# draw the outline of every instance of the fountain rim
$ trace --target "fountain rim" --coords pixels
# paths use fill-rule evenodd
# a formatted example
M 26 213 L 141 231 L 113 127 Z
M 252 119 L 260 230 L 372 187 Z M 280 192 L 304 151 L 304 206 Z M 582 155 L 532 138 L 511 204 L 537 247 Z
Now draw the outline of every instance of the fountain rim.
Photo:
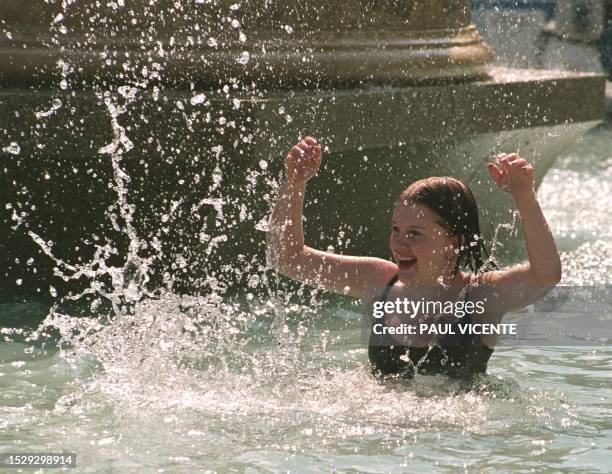
M 407 31 L 385 30 L 377 32 L 354 30 L 339 32 L 315 32 L 298 39 L 278 39 L 265 30 L 256 32 L 252 44 L 246 45 L 235 41 L 218 50 L 200 42 L 178 42 L 179 47 L 165 52 L 162 47 L 143 49 L 137 38 L 120 37 L 103 39 L 90 46 L 86 35 L 61 37 L 57 40 L 31 31 L 18 33 L 9 41 L 0 39 L 0 84 L 49 85 L 60 75 L 58 69 L 67 65 L 75 71 L 73 85 L 97 78 L 112 82 L 129 75 L 122 66 L 126 63 L 136 64 L 140 67 L 157 67 L 165 85 L 178 88 L 217 84 L 225 78 L 232 77 L 265 85 L 277 84 L 280 88 L 307 88 L 313 85 L 325 87 L 335 84 L 367 82 L 415 82 L 427 80 L 464 80 L 479 79 L 486 76 L 485 66 L 493 60 L 493 53 L 481 39 L 474 24 L 457 29 L 422 31 Z M 246 61 L 239 60 L 246 55 Z

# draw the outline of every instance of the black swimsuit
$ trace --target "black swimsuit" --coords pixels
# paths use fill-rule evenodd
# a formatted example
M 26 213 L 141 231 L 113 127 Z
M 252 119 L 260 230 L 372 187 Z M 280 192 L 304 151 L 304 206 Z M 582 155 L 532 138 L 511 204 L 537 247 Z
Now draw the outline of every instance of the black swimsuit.
M 373 375 L 384 375 L 397 374 L 410 377 L 414 376 L 416 370 L 421 374 L 434 374 L 441 373 L 454 377 L 469 377 L 476 374 L 486 372 L 487 363 L 494 350 L 484 345 L 478 335 L 468 334 L 456 336 L 442 336 L 438 345 L 423 348 L 407 347 L 402 345 L 390 335 L 384 334 L 375 334 L 372 328 L 369 340 L 368 355 L 373 368 Z M 396 274 L 387 285 L 379 301 L 386 302 L 391 287 L 399 280 Z M 457 323 L 466 324 L 472 324 L 468 313 L 462 318 L 457 318 Z M 380 321 L 384 326 L 384 317 Z M 376 320 L 373 318 L 372 327 Z

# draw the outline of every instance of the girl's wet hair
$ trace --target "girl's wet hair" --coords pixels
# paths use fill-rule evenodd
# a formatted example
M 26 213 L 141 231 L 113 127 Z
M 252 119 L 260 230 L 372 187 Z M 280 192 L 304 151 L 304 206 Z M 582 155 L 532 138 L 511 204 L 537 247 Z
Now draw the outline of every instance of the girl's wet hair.
M 475 273 L 490 271 L 499 268 L 494 260 L 490 259 L 480 231 L 478 209 L 475 197 L 467 185 L 457 179 L 450 177 L 431 177 L 414 182 L 400 194 L 399 201 L 405 204 L 409 202 L 426 206 L 441 218 L 440 224 L 454 236 L 463 236 L 465 242 L 459 251 L 455 275 L 460 267 L 468 268 Z

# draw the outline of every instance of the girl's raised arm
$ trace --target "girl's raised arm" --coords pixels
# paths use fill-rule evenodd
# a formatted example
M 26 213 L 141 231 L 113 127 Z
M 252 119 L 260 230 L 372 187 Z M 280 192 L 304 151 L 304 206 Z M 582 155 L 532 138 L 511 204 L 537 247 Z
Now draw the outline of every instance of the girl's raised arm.
M 521 217 L 524 237 L 529 259 L 528 263 L 502 270 L 485 273 L 478 277 L 478 281 L 481 286 L 475 293 L 476 297 L 487 297 L 487 312 L 494 318 L 506 312 L 524 307 L 540 299 L 561 280 L 562 272 L 561 263 L 554 239 L 538 202 L 533 186 L 534 167 L 516 154 L 503 155 L 498 156 L 497 162 L 488 164 L 489 171 L 493 179 L 503 190 L 512 194 Z
M 273 268 L 285 275 L 296 280 L 337 293 L 347 294 L 360 298 L 370 297 L 367 293 L 369 288 L 383 287 L 397 270 L 396 265 L 388 261 L 371 257 L 342 256 L 313 249 L 305 245 L 302 223 L 304 198 L 307 180 L 314 176 L 321 163 L 322 156 L 321 147 L 313 137 L 306 137 L 291 149 L 285 158 L 286 181 L 281 188 L 279 197 L 270 217 L 267 236 L 268 259 Z

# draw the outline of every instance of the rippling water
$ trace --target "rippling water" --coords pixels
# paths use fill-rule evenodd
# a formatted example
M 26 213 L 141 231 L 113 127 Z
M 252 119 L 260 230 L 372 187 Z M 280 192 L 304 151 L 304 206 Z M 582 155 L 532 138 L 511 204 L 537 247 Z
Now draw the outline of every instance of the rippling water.
M 35 342 L 25 342 L 23 334 L 3 330 L 11 341 L 0 344 L 0 446 L 3 451 L 77 452 L 80 472 L 189 472 L 209 470 L 326 472 L 335 469 L 347 472 L 376 472 L 430 470 L 504 471 L 609 472 L 612 443 L 612 350 L 608 347 L 498 347 L 490 360 L 489 373 L 470 386 L 439 376 L 381 384 L 370 376 L 366 350 L 360 343 L 360 308 L 339 300 L 319 298 L 310 308 L 291 303 L 291 297 L 278 293 L 265 300 L 215 301 L 171 295 L 138 303 L 131 314 L 106 322 L 56 313 Z M 611 220 L 612 130 L 601 126 L 572 148 L 548 174 L 538 193 L 564 256 L 564 285 L 608 284 L 612 267 Z M 34 320 L 43 316 L 46 307 L 32 303 L 2 307 L 7 318 Z M 62 352 L 54 346 L 61 337 Z

